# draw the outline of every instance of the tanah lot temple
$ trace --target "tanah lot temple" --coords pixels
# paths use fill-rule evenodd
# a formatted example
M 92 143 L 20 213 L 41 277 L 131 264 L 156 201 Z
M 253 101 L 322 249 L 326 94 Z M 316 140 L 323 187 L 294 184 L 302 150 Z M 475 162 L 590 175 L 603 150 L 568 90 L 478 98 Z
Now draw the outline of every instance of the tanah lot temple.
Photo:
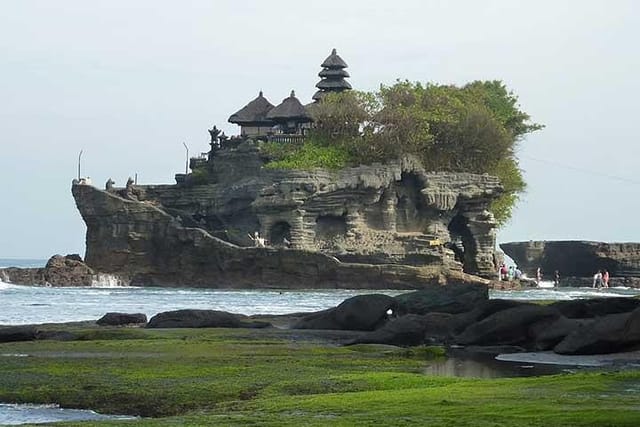
M 301 144 L 314 125 L 313 112 L 328 94 L 350 90 L 346 63 L 334 49 L 321 65 L 320 78 L 311 104 L 303 105 L 293 92 L 278 105 L 273 105 L 262 93 L 228 118 L 229 122 L 241 126 L 239 135 L 227 137 L 215 126 L 209 130 L 211 150 L 189 161 L 190 173 L 177 174 L 175 185 L 139 185 L 130 180 L 125 188 L 116 188 L 108 182 L 104 192 L 89 185 L 74 185 L 72 189 L 78 207 L 87 225 L 87 263 L 98 271 L 126 276 L 134 284 L 165 285 L 183 284 L 222 287 L 361 288 L 374 286 L 383 289 L 420 287 L 424 283 L 444 283 L 450 280 L 479 280 L 461 275 L 466 273 L 490 277 L 494 276 L 495 219 L 488 209 L 490 204 L 503 190 L 498 179 L 487 175 L 425 171 L 420 161 L 410 156 L 367 165 L 354 165 L 337 170 L 315 169 L 282 169 L 270 167 L 274 144 Z
M 262 90 L 258 96 L 244 107 L 229 117 L 228 121 L 241 126 L 241 137 L 261 137 L 275 135 L 303 135 L 313 121 L 310 111 L 315 103 L 319 103 L 328 92 L 341 92 L 352 88 L 350 84 L 344 79 L 350 76 L 345 69 L 349 66 L 337 53 L 335 48 L 321 65 L 322 69 L 318 75 L 322 78 L 315 86 L 319 89 L 313 96 L 313 103 L 304 106 L 295 95 L 294 91 L 277 106 L 272 105 L 264 96 Z
M 322 69 L 319 73 L 320 80 L 316 85 L 317 90 L 312 97 L 313 101 L 304 106 L 292 90 L 289 96 L 275 107 L 260 90 L 258 96 L 228 118 L 228 122 L 240 126 L 240 134 L 229 138 L 215 126 L 209 130 L 211 138 L 211 151 L 190 160 L 190 169 L 195 170 L 210 165 L 219 150 L 237 148 L 241 143 L 250 139 L 254 140 L 287 143 L 298 143 L 303 141 L 306 133 L 313 125 L 312 110 L 328 92 L 340 92 L 352 89 L 351 84 L 344 79 L 350 77 L 346 69 L 349 65 L 338 55 L 335 47 L 331 53 L 321 64 Z M 185 178 L 185 174 L 177 174 L 176 179 L 180 184 Z

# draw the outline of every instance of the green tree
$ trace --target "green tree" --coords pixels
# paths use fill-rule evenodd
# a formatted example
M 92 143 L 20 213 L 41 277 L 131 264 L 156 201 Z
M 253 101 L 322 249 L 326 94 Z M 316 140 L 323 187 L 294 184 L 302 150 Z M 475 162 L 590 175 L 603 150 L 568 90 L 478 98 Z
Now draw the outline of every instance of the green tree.
M 309 136 L 309 144 L 290 152 L 281 153 L 273 167 L 312 167 L 325 164 L 335 168 L 341 165 L 382 162 L 408 154 L 418 155 L 427 170 L 480 173 L 487 173 L 497 176 L 504 186 L 505 193 L 491 205 L 491 209 L 500 225 L 507 222 L 520 195 L 526 187 L 515 153 L 517 145 L 526 134 L 541 129 L 542 125 L 532 122 L 528 114 L 520 110 L 517 97 L 500 81 L 475 81 L 461 87 L 453 85 L 424 84 L 404 80 L 389 86 L 382 85 L 379 91 L 371 93 L 352 91 L 329 94 L 311 108 L 315 126 Z

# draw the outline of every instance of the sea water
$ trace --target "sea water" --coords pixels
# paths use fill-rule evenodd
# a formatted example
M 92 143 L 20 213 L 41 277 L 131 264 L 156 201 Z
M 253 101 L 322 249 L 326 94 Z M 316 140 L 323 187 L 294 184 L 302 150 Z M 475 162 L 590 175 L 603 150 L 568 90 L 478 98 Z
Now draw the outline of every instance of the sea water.
M 23 286 L 0 282 L 0 325 L 13 325 L 95 320 L 110 312 L 143 313 L 150 317 L 160 312 L 181 309 L 207 309 L 227 311 L 246 315 L 261 314 L 281 314 L 318 311 L 335 306 L 346 299 L 360 294 L 379 293 L 395 296 L 410 291 L 388 290 L 347 290 L 337 289 L 315 290 L 287 290 L 267 289 L 233 290 L 202 288 L 164 288 L 119 286 L 118 280 L 105 276 L 92 287 L 57 287 Z M 620 288 L 599 289 L 585 288 L 551 288 L 547 287 L 514 291 L 490 291 L 490 298 L 501 298 L 521 300 L 564 300 L 584 298 L 640 295 L 640 289 Z M 47 260 L 14 260 L 0 259 L 0 266 L 43 267 Z
M 103 415 L 90 410 L 67 409 L 61 408 L 56 405 L 9 404 L 0 403 L 0 425 L 38 424 L 56 422 L 88 421 L 121 420 L 131 420 L 136 417 L 112 415 Z
M 113 286 L 109 287 L 46 287 L 14 285 L 0 282 L 0 325 L 13 325 L 95 320 L 109 312 L 143 313 L 150 317 L 160 312 L 181 309 L 204 309 L 221 310 L 248 315 L 259 314 L 281 314 L 318 311 L 335 306 L 346 299 L 360 294 L 379 293 L 395 296 L 410 291 L 387 290 L 275 290 L 271 289 L 229 290 L 198 288 L 166 288 Z M 586 288 L 557 288 L 553 289 L 530 289 L 518 291 L 490 291 L 490 297 L 523 300 L 564 300 L 582 298 L 640 295 L 640 289 L 612 288 L 601 290 Z

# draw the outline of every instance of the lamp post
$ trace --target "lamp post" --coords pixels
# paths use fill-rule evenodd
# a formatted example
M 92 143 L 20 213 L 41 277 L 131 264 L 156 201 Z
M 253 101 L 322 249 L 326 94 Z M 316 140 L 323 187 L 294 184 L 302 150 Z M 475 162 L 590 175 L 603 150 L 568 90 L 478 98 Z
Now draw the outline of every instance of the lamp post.
M 186 143 L 184 141 L 183 144 L 186 150 L 186 158 L 185 171 L 185 175 L 189 174 L 188 173 L 189 161 L 189 149 Z
M 81 149 L 78 156 L 78 182 L 81 178 L 81 159 L 83 152 L 83 150 Z

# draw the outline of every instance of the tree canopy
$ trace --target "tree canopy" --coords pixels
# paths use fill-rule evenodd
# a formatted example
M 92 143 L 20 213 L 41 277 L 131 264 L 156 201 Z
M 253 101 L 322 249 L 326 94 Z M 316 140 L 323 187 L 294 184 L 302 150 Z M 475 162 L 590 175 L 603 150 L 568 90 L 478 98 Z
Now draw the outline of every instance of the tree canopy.
M 405 81 L 398 81 L 390 86 L 382 85 L 379 91 L 371 93 L 352 91 L 328 94 L 312 110 L 315 126 L 310 135 L 309 144 L 319 147 L 331 147 L 342 151 L 344 155 L 338 156 L 345 165 L 386 161 L 407 154 L 418 155 L 427 170 L 480 173 L 488 173 L 501 179 L 505 192 L 491 208 L 499 224 L 504 224 L 510 217 L 514 206 L 526 186 L 515 153 L 516 145 L 528 133 L 541 129 L 542 125 L 532 122 L 528 114 L 520 110 L 517 97 L 500 81 L 475 81 L 463 86 L 427 84 Z

